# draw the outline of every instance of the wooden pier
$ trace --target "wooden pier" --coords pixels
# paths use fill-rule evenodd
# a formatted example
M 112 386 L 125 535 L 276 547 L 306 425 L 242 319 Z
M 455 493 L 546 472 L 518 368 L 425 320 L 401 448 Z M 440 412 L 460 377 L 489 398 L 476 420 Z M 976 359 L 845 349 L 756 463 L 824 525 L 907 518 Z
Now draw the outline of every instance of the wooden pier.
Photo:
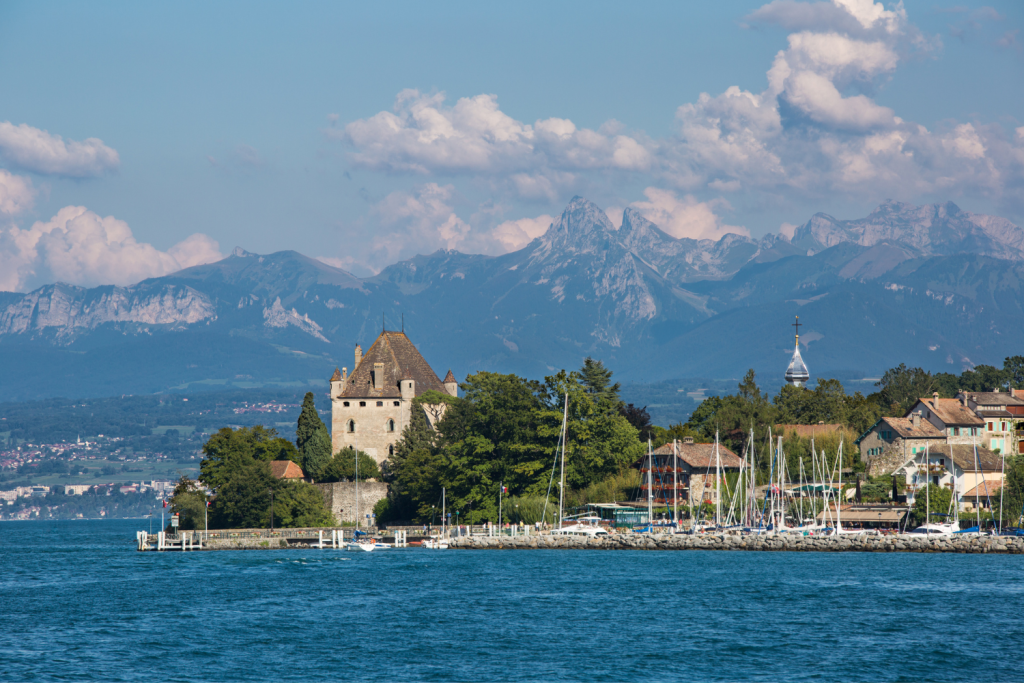
M 353 541 L 354 529 L 338 528 L 298 528 L 294 529 L 244 529 L 179 531 L 175 533 L 159 532 L 155 534 L 137 530 L 136 538 L 138 551 L 170 551 L 185 552 L 207 550 L 246 549 L 313 548 L 320 549 L 343 548 L 345 543 Z

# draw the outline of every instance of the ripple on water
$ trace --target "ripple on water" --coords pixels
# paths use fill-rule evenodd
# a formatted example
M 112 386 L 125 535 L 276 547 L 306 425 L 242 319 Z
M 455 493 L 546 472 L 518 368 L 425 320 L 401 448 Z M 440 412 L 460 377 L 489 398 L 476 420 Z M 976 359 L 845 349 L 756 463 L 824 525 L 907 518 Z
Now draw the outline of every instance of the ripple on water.
M 0 680 L 98 679 L 103 680 L 307 680 L 311 678 L 386 680 L 961 680 L 1018 679 L 1017 650 L 1024 637 L 1019 617 L 1024 558 L 978 555 L 595 551 L 426 551 L 415 549 L 353 554 L 336 551 L 228 551 L 212 553 L 137 553 L 130 542 L 140 521 L 0 523 L 0 591 L 6 639 L 0 640 Z

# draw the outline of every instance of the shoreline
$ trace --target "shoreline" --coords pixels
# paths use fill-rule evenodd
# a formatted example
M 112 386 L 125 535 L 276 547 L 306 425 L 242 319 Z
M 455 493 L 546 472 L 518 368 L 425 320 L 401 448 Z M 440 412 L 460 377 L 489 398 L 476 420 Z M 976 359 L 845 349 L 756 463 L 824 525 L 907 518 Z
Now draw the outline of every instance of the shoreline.
M 767 552 L 897 552 L 987 554 L 1024 554 L 1024 537 L 994 536 L 926 537 L 908 534 L 827 537 L 708 534 L 703 535 L 675 534 L 633 535 L 617 534 L 604 538 L 541 535 L 518 537 L 492 537 L 476 536 L 451 538 L 450 548 L 465 550 L 493 549 L 514 550 L 562 549 L 679 551 L 692 550 L 721 550 Z

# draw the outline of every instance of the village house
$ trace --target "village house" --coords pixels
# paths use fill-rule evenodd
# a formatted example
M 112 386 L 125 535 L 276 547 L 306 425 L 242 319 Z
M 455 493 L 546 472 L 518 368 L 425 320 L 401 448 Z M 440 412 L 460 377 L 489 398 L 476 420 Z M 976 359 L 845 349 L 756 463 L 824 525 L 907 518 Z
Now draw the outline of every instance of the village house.
M 355 346 L 354 369 L 349 375 L 346 368 L 336 370 L 330 381 L 332 406 L 331 431 L 333 453 L 347 447 L 362 450 L 380 464 L 390 456 L 404 429 L 411 421 L 413 400 L 430 390 L 456 397 L 458 385 L 450 370 L 442 382 L 404 332 L 382 331 L 364 357 L 361 346 Z M 425 412 L 432 425 L 443 413 L 444 404 L 437 406 L 428 406 Z
M 1012 392 L 1008 393 L 995 389 L 991 392 L 962 392 L 956 397 L 985 422 L 984 444 L 991 450 L 1004 455 L 1014 455 L 1020 452 L 1018 434 L 1024 421 L 1024 399 L 1014 396 Z
M 946 444 L 929 448 L 914 455 L 893 473 L 905 479 L 908 505 L 913 505 L 915 494 L 927 483 L 948 488 L 955 491 L 963 509 L 973 509 L 974 502 L 965 500 L 967 493 L 986 482 L 991 486 L 1002 485 L 1003 473 L 1003 463 L 999 455 L 984 447 L 965 444 Z
M 690 436 L 680 441 L 670 442 L 654 450 L 651 458 L 646 454 L 631 465 L 641 472 L 641 503 L 648 499 L 648 480 L 652 482 L 654 503 L 658 505 L 674 505 L 673 487 L 677 486 L 679 503 L 685 505 L 698 505 L 701 501 L 716 503 L 716 470 L 721 475 L 723 491 L 726 474 L 739 473 L 743 461 L 726 447 L 719 445 L 717 458 L 715 451 L 716 445 L 712 443 L 696 444 Z
M 985 426 L 985 421 L 976 415 L 967 405 L 966 400 L 955 398 L 940 398 L 936 391 L 931 398 L 920 398 L 907 413 L 906 418 L 918 412 L 934 426 L 945 434 L 946 444 L 965 444 L 972 445 L 982 439 Z
M 306 476 L 301 467 L 294 462 L 289 460 L 284 460 L 278 461 L 270 461 L 271 475 L 278 479 L 288 479 L 305 480 Z
M 883 417 L 857 439 L 856 444 L 860 449 L 861 460 L 866 463 L 868 476 L 879 476 L 891 473 L 902 465 L 912 456 L 924 451 L 926 447 L 936 447 L 946 443 L 945 433 L 923 417 L 921 412 L 914 412 L 907 418 Z

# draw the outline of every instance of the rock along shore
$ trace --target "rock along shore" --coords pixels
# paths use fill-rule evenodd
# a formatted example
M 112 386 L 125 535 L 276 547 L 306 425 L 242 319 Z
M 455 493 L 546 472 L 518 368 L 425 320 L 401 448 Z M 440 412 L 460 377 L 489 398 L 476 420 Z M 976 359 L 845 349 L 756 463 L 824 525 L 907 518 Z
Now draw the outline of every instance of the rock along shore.
M 577 549 L 600 550 L 724 550 L 747 551 L 871 552 L 976 553 L 1024 554 L 1024 537 L 985 536 L 926 537 L 907 534 L 826 537 L 710 534 L 700 535 L 678 534 L 616 534 L 603 538 L 568 536 L 537 535 L 514 537 L 495 537 L 475 536 L 451 538 L 450 547 L 460 549 Z

